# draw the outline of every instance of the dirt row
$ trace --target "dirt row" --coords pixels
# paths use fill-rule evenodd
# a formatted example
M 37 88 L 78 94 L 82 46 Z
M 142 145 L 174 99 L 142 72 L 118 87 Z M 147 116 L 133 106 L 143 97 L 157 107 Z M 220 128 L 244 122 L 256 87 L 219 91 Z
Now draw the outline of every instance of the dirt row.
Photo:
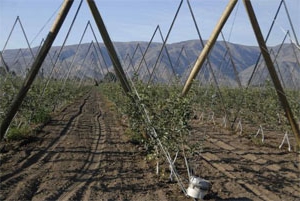
M 252 137 L 242 135 L 242 136 L 223 128 L 221 124 L 217 125 L 207 121 L 196 120 L 192 123 L 193 127 L 192 135 L 196 138 L 205 141 L 199 151 L 197 156 L 193 158 L 192 164 L 197 171 L 197 174 L 209 180 L 213 183 L 211 198 L 217 199 L 240 200 L 264 200 L 269 201 L 292 200 L 299 200 L 300 194 L 300 156 L 294 151 L 289 152 L 286 144 L 281 150 L 274 143 L 274 139 L 277 133 L 268 133 L 265 138 L 265 142 L 256 144 L 257 140 Z
M 154 167 L 150 167 L 145 158 L 145 153 L 143 149 L 130 143 L 129 139 L 123 133 L 124 128 L 116 118 L 116 113 L 113 107 L 94 89 L 88 94 L 67 107 L 59 114 L 53 117 L 51 121 L 42 128 L 40 133 L 26 142 L 15 144 L 6 145 L 5 149 L 1 154 L 1 177 L 0 200 L 118 200 L 171 200 L 170 196 L 183 197 L 177 186 L 159 182 L 156 176 Z
M 124 133 L 126 126 L 122 122 L 117 114 L 115 107 L 95 89 L 65 108 L 60 113 L 53 116 L 50 122 L 42 127 L 36 136 L 18 143 L 2 144 L 0 169 L 1 173 L 0 200 L 139 200 L 194 200 L 185 196 L 176 183 L 163 179 L 155 174 L 155 163 L 145 160 L 146 153 L 143 147 L 131 143 L 129 138 Z M 192 129 L 193 140 L 203 141 L 198 151 L 189 161 L 191 167 L 195 174 L 212 182 L 212 191 L 206 196 L 204 200 L 233 200 L 238 201 L 275 200 L 297 200 L 300 196 L 299 157 L 297 153 L 276 149 L 272 146 L 256 145 L 247 138 L 233 134 L 227 130 L 205 121 L 192 120 Z M 187 188 L 187 178 L 182 178 Z M 186 173 L 180 176 L 185 177 Z

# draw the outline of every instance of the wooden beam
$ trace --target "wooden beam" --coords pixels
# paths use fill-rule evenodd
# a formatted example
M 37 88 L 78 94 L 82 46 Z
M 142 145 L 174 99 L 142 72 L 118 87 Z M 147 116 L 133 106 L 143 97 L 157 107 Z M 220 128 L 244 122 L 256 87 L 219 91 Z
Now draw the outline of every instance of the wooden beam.
M 270 75 L 274 85 L 280 102 L 285 112 L 285 114 L 291 126 L 294 135 L 296 139 L 296 149 L 299 150 L 300 146 L 300 135 L 299 128 L 291 110 L 290 106 L 285 93 L 278 76 L 277 74 L 270 55 L 262 34 L 260 27 L 256 18 L 256 16 L 250 0 L 243 0 L 246 9 L 253 28 L 258 43 L 268 69 Z
M 89 6 L 96 23 L 102 37 L 104 43 L 109 53 L 110 58 L 113 64 L 114 70 L 117 76 L 121 83 L 122 89 L 126 92 L 131 92 L 131 88 L 129 84 L 126 76 L 123 69 L 120 61 L 114 47 L 109 35 L 102 18 L 94 1 L 95 0 L 87 0 L 87 2 Z
M 74 1 L 75 0 L 65 0 L 55 21 L 48 35 L 33 64 L 32 65 L 31 69 L 19 91 L 17 95 L 14 99 L 5 116 L 1 124 L 0 133 L 0 140 L 2 140 L 10 124 L 22 103 L 35 78 L 41 67 L 59 31 L 72 5 Z
M 182 92 L 182 96 L 185 96 L 190 89 L 193 81 L 196 77 L 198 73 L 201 69 L 204 62 L 207 58 L 209 54 L 210 51 L 214 45 L 222 29 L 231 13 L 235 6 L 237 2 L 237 0 L 230 0 L 221 17 L 218 23 L 212 33 L 210 37 L 200 54 L 188 78 L 186 82 Z

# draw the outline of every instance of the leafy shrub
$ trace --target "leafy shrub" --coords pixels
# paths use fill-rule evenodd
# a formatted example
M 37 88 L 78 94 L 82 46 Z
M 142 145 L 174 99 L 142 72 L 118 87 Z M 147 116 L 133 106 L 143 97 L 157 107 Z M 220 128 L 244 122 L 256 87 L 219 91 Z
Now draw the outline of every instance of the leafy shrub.
M 50 80 L 47 88 L 45 88 L 46 81 L 38 78 L 37 78 L 31 87 L 23 101 L 21 106 L 17 114 L 13 120 L 10 125 L 10 129 L 7 135 L 9 135 L 8 138 L 17 139 L 21 136 L 23 132 L 28 130 L 31 123 L 38 124 L 43 123 L 47 121 L 51 118 L 51 114 L 55 109 L 59 108 L 72 100 L 76 97 L 86 92 L 89 89 L 86 87 L 74 87 L 74 81 L 69 81 L 64 85 L 62 81 L 56 80 Z M 0 121 L 1 123 L 11 103 L 18 92 L 20 87 L 22 83 L 22 79 L 18 77 L 14 76 L 10 76 L 0 80 Z
M 30 128 L 26 126 L 26 127 L 17 128 L 15 127 L 9 129 L 5 137 L 8 141 L 12 141 L 19 140 L 26 138 L 30 133 L 31 132 Z
M 184 97 L 180 97 L 180 87 L 175 87 L 171 88 L 165 85 L 148 86 L 142 83 L 136 83 L 136 93 L 128 94 L 128 97 L 122 92 L 120 88 L 115 85 L 101 85 L 101 90 L 119 107 L 120 111 L 128 116 L 129 125 L 132 132 L 131 135 L 133 141 L 141 143 L 146 146 L 150 154 L 156 150 L 158 140 L 170 151 L 177 151 L 182 144 L 187 144 L 187 138 L 189 134 L 189 126 L 188 122 L 192 113 L 191 100 L 192 100 L 191 96 Z M 116 87 L 113 89 L 110 87 Z

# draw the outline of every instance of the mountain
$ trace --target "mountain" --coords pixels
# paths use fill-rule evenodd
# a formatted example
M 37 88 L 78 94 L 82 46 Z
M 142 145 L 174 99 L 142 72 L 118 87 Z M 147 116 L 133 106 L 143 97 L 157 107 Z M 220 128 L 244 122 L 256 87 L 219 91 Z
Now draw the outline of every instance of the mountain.
M 168 44 L 162 49 L 163 44 L 155 42 L 148 47 L 148 42 L 114 42 L 114 45 L 123 64 L 123 69 L 129 75 L 138 74 L 139 78 L 147 82 L 151 76 L 153 82 L 168 82 L 177 76 L 184 83 L 190 73 L 191 70 L 202 49 L 201 43 L 197 40 L 190 40 L 176 43 Z M 200 71 L 198 77 L 201 83 L 212 83 L 214 79 L 221 85 L 233 86 L 234 87 L 238 86 L 238 79 L 245 87 L 252 75 L 251 85 L 259 85 L 264 83 L 269 77 L 268 70 L 262 58 L 259 62 L 255 72 L 252 76 L 260 52 L 259 47 L 253 46 L 247 46 L 220 41 L 217 41 L 212 50 L 209 56 L 209 61 L 205 62 Z M 49 76 L 52 70 L 52 77 L 57 78 L 78 78 L 78 79 L 90 77 L 97 79 L 102 79 L 107 72 L 112 70 L 112 63 L 106 50 L 104 44 L 88 43 L 90 44 L 72 45 L 62 47 L 52 47 L 43 64 L 40 76 Z M 285 87 L 294 88 L 299 88 L 300 84 L 300 50 L 292 44 L 285 44 L 269 48 L 277 73 Z M 37 52 L 39 47 L 34 47 L 31 52 L 27 49 L 23 49 L 5 50 L 2 54 L 7 66 L 18 75 L 24 75 L 31 65 L 33 61 L 33 57 Z M 0 60 L 0 66 L 5 65 Z M 57 63 L 53 69 L 53 63 Z M 146 55 L 142 56 L 147 49 Z
M 284 87 L 295 88 L 299 89 L 300 85 L 300 66 L 299 64 L 300 52 L 295 45 L 291 44 L 283 44 L 285 45 L 272 47 L 270 51 L 275 68 L 276 68 L 277 74 L 281 82 Z M 263 84 L 267 80 L 271 80 L 269 73 L 265 64 L 263 60 L 261 59 L 258 64 L 255 72 L 256 72 L 253 76 L 252 80 L 252 84 L 257 85 Z M 241 80 L 243 80 L 243 83 L 245 86 L 253 72 L 256 65 L 252 65 L 240 73 Z

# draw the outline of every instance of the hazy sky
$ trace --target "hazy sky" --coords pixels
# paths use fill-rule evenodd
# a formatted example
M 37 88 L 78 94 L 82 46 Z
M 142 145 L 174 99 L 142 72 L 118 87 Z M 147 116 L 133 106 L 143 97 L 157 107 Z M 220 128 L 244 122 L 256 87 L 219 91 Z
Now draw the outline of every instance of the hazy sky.
M 149 41 L 157 25 L 160 25 L 165 38 L 179 5 L 180 0 L 95 0 L 96 3 L 105 23 L 110 36 L 113 41 Z M 32 47 L 39 45 L 42 39 L 46 37 L 62 3 L 64 0 L 0 0 L 0 50 L 2 50 L 12 28 L 17 16 L 19 16 Z M 207 39 L 210 35 L 229 1 L 230 0 L 190 0 L 201 34 L 203 39 Z M 249 45 L 257 45 L 256 40 L 244 8 L 243 2 L 240 0 L 223 29 L 224 37 L 231 42 Z M 186 0 L 184 0 L 180 11 L 167 43 L 171 43 L 198 38 Z M 264 35 L 266 36 L 281 0 L 251 0 Z M 85 0 L 66 44 L 78 44 L 89 19 L 95 31 L 96 31 L 98 40 L 102 41 L 95 24 L 87 4 Z M 287 30 L 291 30 L 287 15 L 284 6 L 282 6 L 277 20 L 269 40 L 268 45 L 275 45 L 281 43 Z M 296 32 L 297 37 L 300 41 L 300 0 L 285 0 Z M 18 23 L 17 24 L 5 49 L 27 47 L 25 38 Z M 55 42 L 55 46 L 62 44 L 79 4 L 80 0 L 75 0 L 66 20 Z M 89 28 L 84 38 L 84 42 L 90 42 L 94 39 Z M 161 42 L 159 34 L 154 41 Z

